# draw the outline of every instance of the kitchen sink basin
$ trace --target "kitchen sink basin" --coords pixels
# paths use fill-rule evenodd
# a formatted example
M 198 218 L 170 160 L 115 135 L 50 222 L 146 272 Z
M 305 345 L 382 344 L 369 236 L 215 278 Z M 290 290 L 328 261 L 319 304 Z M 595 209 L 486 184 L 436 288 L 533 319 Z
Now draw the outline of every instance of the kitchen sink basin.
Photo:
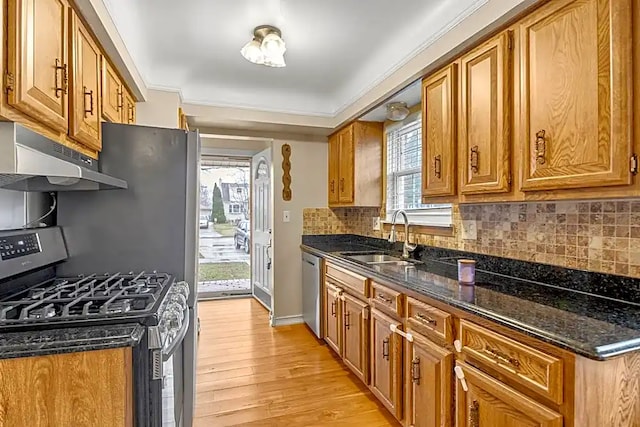
M 348 258 L 355 261 L 369 264 L 378 263 L 383 263 L 403 261 L 401 258 L 396 257 L 384 254 L 364 254 L 360 255 L 356 255 L 346 256 Z
M 370 254 L 344 255 L 350 260 L 369 265 L 382 265 L 409 266 L 413 266 L 419 261 L 412 261 L 404 260 L 401 258 L 380 253 L 368 253 Z

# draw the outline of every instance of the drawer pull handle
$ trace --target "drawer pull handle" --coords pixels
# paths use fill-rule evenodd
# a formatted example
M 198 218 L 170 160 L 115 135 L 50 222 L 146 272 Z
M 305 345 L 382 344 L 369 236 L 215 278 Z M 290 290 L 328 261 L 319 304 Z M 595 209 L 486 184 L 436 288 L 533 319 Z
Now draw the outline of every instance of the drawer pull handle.
M 349 319 L 350 321 L 350 314 L 352 314 L 348 311 L 346 311 L 345 314 L 345 326 L 347 330 L 350 330 L 350 324 Z
M 420 359 L 417 357 L 412 360 L 411 365 L 412 371 L 412 375 L 411 379 L 414 384 L 419 385 L 420 383 Z
M 434 326 L 435 328 L 437 325 L 437 320 L 430 317 L 421 313 L 417 313 L 414 317 L 420 321 Z
M 336 301 L 333 301 L 331 304 L 331 315 L 334 317 L 336 317 Z
M 330 185 L 330 189 L 331 193 L 335 193 L 335 180 L 332 180 Z
M 385 360 L 389 361 L 389 337 L 387 337 L 383 340 L 382 345 L 382 350 L 383 354 L 382 355 Z
M 67 66 L 61 62 L 57 57 L 55 60 L 54 73 L 55 81 L 54 85 L 55 93 L 56 98 L 61 98 L 62 94 L 67 94 L 67 79 L 66 72 Z M 62 78 L 62 85 L 59 84 L 59 80 L 58 76 L 59 74 L 59 70 Z
M 392 299 L 386 297 L 384 294 L 380 293 L 376 295 L 376 298 L 386 303 L 390 304 L 393 302 Z
M 473 400 L 473 401 L 469 408 L 469 417 L 470 427 L 480 427 L 479 405 L 479 403 L 477 400 Z
M 340 191 L 343 192 L 345 191 L 345 182 L 344 178 L 341 178 L 340 181 Z
M 539 164 L 545 164 L 546 160 L 546 149 L 545 130 L 541 130 L 536 133 L 535 149 L 536 153 L 536 162 Z
M 497 350 L 488 347 L 484 349 L 485 353 L 489 354 L 492 358 L 498 362 L 500 362 L 511 365 L 518 370 L 520 367 L 520 361 L 517 359 L 509 356 L 501 351 Z

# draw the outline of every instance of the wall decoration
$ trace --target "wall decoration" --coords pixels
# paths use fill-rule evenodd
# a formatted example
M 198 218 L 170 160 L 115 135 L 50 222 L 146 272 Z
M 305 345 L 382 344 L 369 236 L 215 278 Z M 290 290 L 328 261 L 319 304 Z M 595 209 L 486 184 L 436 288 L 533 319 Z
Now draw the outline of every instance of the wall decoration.
M 282 183 L 283 181 L 283 189 L 282 196 L 284 201 L 290 201 L 292 197 L 291 184 L 291 177 L 290 173 L 291 169 L 291 164 L 290 160 L 291 152 L 291 146 L 288 144 L 284 144 L 281 151 L 283 156 L 282 166 L 283 172 Z

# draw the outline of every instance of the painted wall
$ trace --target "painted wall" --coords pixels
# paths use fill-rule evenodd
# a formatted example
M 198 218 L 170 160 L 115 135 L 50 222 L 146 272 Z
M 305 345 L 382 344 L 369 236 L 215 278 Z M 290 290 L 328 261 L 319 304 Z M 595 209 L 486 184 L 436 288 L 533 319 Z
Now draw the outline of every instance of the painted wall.
M 178 109 L 182 103 L 178 92 L 154 90 L 148 90 L 146 102 L 136 103 L 136 124 L 148 126 L 171 128 L 179 128 L 178 117 Z
M 276 323 L 288 319 L 294 319 L 302 314 L 302 269 L 300 245 L 303 226 L 303 208 L 327 206 L 327 166 L 328 146 L 326 142 L 318 142 L 275 140 L 273 148 L 274 182 L 274 264 L 274 301 L 273 314 Z M 282 145 L 289 143 L 292 150 L 291 158 L 292 200 L 287 202 L 282 199 Z M 283 211 L 290 211 L 290 222 L 283 223 Z
M 12 191 L 13 190 L 0 190 L 0 230 L 21 228 L 24 225 L 39 218 L 46 213 L 49 209 L 51 201 L 50 197 L 45 193 Z M 43 222 L 50 225 L 53 224 L 53 217 L 48 217 Z

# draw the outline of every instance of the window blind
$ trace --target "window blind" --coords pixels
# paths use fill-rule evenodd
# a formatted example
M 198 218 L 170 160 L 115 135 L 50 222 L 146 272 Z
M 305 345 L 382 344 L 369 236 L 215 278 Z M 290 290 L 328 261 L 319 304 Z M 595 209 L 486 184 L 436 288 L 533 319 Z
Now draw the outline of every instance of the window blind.
M 421 199 L 422 151 L 422 127 L 421 116 L 418 114 L 397 125 L 387 128 L 386 135 L 386 144 L 387 148 L 386 159 L 387 170 L 386 175 L 386 204 L 387 220 L 390 220 L 394 212 L 400 209 L 406 210 L 409 215 L 410 222 L 417 224 L 447 226 L 451 224 L 451 204 L 422 204 Z

